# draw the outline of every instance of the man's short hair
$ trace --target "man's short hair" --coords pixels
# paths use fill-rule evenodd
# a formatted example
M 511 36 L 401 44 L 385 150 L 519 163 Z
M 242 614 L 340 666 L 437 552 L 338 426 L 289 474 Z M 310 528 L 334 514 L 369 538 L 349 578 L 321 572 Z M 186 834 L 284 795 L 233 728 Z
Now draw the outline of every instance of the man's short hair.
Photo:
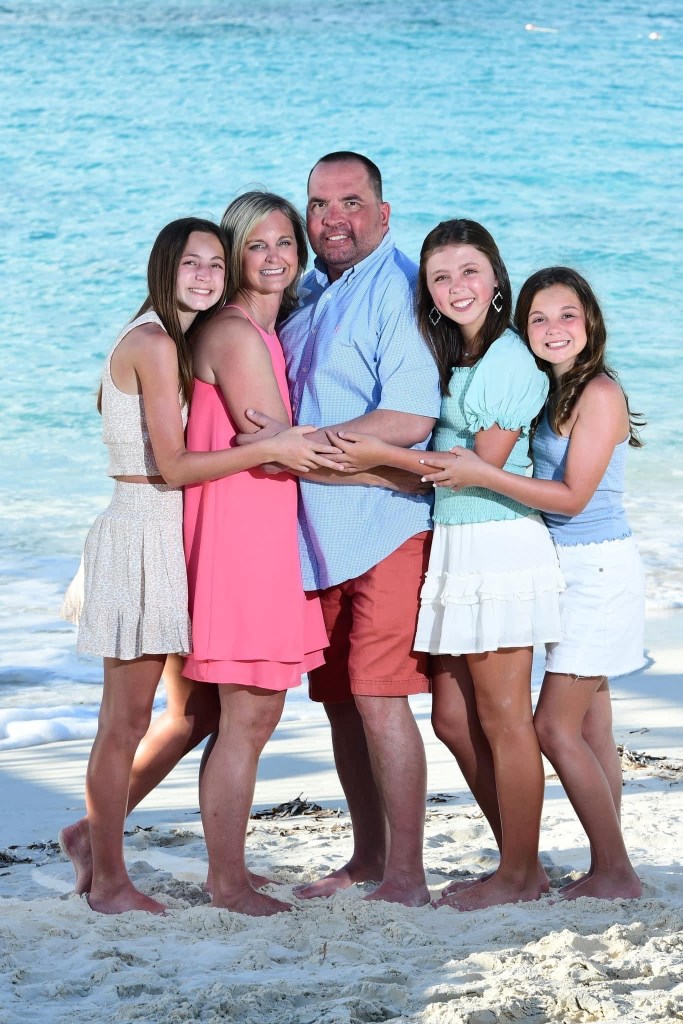
M 374 162 L 364 155 L 349 151 L 337 151 L 326 155 L 319 159 L 309 173 L 308 184 L 310 184 L 310 178 L 314 170 L 319 164 L 343 162 L 359 162 L 365 167 L 373 191 L 378 201 L 382 203 L 382 178 L 380 170 Z

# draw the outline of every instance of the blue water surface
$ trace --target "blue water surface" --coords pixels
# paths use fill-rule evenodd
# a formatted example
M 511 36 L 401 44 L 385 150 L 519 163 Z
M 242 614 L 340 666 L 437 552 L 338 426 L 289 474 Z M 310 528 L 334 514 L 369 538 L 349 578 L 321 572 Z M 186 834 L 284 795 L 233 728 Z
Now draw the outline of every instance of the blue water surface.
M 0 606 L 5 664 L 21 672 L 31 661 L 45 629 L 56 630 L 57 595 L 75 567 L 86 528 L 110 494 L 94 399 L 102 359 L 117 332 L 145 296 L 144 270 L 151 241 L 167 220 L 191 214 L 219 218 L 228 201 L 247 185 L 262 184 L 304 206 L 307 171 L 322 153 L 347 147 L 367 153 L 382 167 L 397 242 L 415 258 L 425 233 L 445 216 L 470 216 L 483 222 L 499 241 L 515 288 L 537 267 L 562 261 L 587 274 L 601 298 L 610 329 L 610 351 L 635 408 L 647 415 L 646 448 L 629 459 L 629 513 L 647 565 L 650 599 L 666 606 L 683 602 L 681 507 L 683 475 L 680 279 L 683 178 L 680 140 L 682 8 L 664 0 L 654 3 L 517 0 L 404 0 L 244 3 L 208 0 L 166 2 L 57 0 L 4 0 L 0 6 L 0 132 L 3 425 L 0 458 L 3 585 Z M 26 642 L 26 610 L 35 615 L 35 638 Z M 66 649 L 54 662 L 71 675 Z

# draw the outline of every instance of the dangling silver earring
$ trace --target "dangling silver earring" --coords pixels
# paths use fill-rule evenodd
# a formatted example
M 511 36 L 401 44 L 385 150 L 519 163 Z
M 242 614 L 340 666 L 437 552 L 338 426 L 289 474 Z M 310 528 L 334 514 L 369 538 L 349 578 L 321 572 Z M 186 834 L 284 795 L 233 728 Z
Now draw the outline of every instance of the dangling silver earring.
M 502 311 L 503 307 L 502 295 L 499 290 L 498 290 L 491 300 L 493 306 L 495 310 L 499 313 Z
M 429 322 L 435 327 L 440 320 L 442 315 L 438 309 L 434 305 L 428 315 Z

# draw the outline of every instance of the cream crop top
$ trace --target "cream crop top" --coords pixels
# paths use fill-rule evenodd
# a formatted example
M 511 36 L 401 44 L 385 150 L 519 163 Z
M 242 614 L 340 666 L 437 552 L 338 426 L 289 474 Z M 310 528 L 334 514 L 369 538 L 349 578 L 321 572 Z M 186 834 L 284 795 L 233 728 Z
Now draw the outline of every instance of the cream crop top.
M 154 475 L 161 475 L 156 462 L 147 426 L 142 394 L 128 394 L 119 390 L 111 378 L 111 360 L 116 347 L 132 329 L 146 323 L 156 323 L 163 327 L 160 318 L 153 310 L 149 310 L 126 325 L 109 352 L 102 374 L 102 438 L 109 451 L 108 476 Z M 187 410 L 179 393 L 183 426 L 187 420 Z

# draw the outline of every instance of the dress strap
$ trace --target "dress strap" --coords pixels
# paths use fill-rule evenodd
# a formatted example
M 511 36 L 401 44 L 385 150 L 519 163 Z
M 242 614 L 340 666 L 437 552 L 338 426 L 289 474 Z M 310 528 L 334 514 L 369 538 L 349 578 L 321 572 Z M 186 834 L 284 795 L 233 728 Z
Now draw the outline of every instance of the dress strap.
M 239 310 L 249 322 L 261 335 L 265 335 L 272 338 L 275 335 L 259 325 L 245 309 L 237 304 L 233 303 L 228 303 L 221 307 L 225 309 L 232 308 Z

